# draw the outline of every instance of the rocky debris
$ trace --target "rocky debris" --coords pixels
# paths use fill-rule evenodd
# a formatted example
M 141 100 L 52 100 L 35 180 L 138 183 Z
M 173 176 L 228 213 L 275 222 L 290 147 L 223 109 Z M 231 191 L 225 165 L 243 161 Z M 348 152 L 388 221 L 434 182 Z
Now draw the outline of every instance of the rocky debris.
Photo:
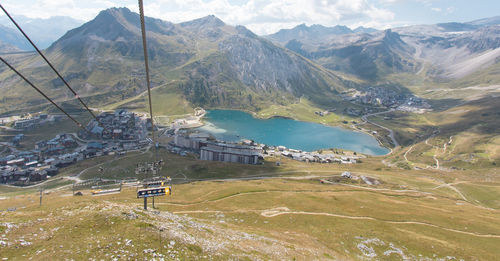
M 12 230 L 19 227 L 19 226 L 13 223 L 7 222 L 3 223 L 0 223 L 0 227 L 1 226 L 5 227 L 4 233 L 7 234 Z
M 383 246 L 386 244 L 384 242 L 377 238 L 365 239 L 361 237 L 355 237 L 358 239 L 364 239 L 363 241 L 357 244 L 357 248 L 361 251 L 364 256 L 371 258 L 377 257 L 377 255 L 373 247 L 372 247 L 368 245 Z
M 387 250 L 383 253 L 385 257 L 386 256 L 389 256 L 393 254 L 396 254 L 400 256 L 402 260 L 410 260 L 408 256 L 405 255 L 402 249 L 398 248 L 395 247 L 393 243 L 390 243 L 389 246 L 392 249 Z
M 138 217 L 138 215 L 132 211 L 128 212 L 124 212 L 122 213 L 126 218 L 130 220 L 137 219 Z
M 358 236 L 354 239 L 361 241 L 356 244 L 356 246 L 361 253 L 362 254 L 361 259 L 364 260 L 384 260 L 389 258 L 393 259 L 394 258 L 398 260 L 437 260 L 441 261 L 450 260 L 464 260 L 462 259 L 458 259 L 452 256 L 438 257 L 435 253 L 432 258 L 430 257 L 426 257 L 421 254 L 418 255 L 418 257 L 412 254 L 404 253 L 408 250 L 404 247 L 398 247 L 392 242 L 387 243 L 382 240 L 378 238 L 365 238 L 361 236 Z
M 19 242 L 21 246 L 27 246 L 32 245 L 32 243 L 24 240 L 22 237 L 18 242 Z

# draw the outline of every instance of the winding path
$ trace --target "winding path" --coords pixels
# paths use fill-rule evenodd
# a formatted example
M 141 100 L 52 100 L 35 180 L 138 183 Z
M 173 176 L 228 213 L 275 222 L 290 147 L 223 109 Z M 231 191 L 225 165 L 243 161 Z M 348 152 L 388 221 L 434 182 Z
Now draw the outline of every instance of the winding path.
M 414 145 L 413 145 L 403 154 L 405 155 L 403 155 L 406 162 L 410 164 L 410 162 L 407 157 L 407 154 L 413 149 Z
M 395 148 L 400 146 L 396 139 L 395 140 L 394 132 L 393 130 L 376 123 L 372 122 L 373 121 L 368 120 L 368 117 L 378 115 L 380 115 L 392 112 L 395 110 L 393 109 L 389 109 L 391 110 L 386 111 L 368 114 L 362 116 L 361 119 L 365 122 L 363 123 L 367 123 L 367 122 L 371 124 L 379 127 L 388 131 L 389 133 L 389 137 L 390 137 Z
M 500 238 L 500 235 L 492 234 L 483 234 L 465 231 L 444 227 L 429 223 L 424 222 L 412 221 L 400 221 L 380 219 L 372 217 L 366 216 L 353 216 L 337 214 L 330 213 L 314 212 L 292 211 L 271 211 L 267 212 L 262 212 L 261 215 L 265 217 L 275 217 L 281 215 L 305 215 L 328 216 L 342 218 L 358 220 L 369 220 L 383 222 L 391 224 L 410 224 L 427 226 L 444 230 L 452 232 L 464 234 L 478 237 L 489 238 Z

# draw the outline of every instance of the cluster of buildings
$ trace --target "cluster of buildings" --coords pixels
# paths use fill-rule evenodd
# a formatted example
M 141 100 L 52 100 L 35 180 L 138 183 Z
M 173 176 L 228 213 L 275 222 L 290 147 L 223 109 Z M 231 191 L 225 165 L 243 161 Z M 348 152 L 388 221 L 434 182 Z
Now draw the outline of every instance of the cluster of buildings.
M 84 134 L 83 138 L 91 139 L 91 141 L 83 140 L 70 134 L 58 134 L 53 139 L 37 141 L 33 150 L 21 151 L 15 148 L 24 137 L 24 134 L 18 134 L 12 140 L 10 149 L 2 157 L 0 154 L 0 183 L 6 183 L 20 185 L 25 185 L 44 180 L 51 176 L 56 175 L 59 168 L 70 165 L 87 158 L 116 154 L 123 155 L 127 151 L 140 149 L 150 144 L 151 140 L 147 138 L 147 119 L 125 110 L 118 110 L 114 112 L 104 112 L 97 116 L 102 125 L 101 127 L 94 119 L 88 123 L 87 128 L 91 134 Z M 38 116 L 15 121 L 13 127 L 25 130 L 37 127 L 44 121 L 51 121 L 58 118 L 42 114 Z
M 44 181 L 48 176 L 57 175 L 58 169 L 55 164 L 56 162 L 52 160 L 47 160 L 46 162 L 34 152 L 30 151 L 19 152 L 17 155 L 10 155 L 6 157 L 0 158 L 0 183 L 5 183 L 21 185 L 29 184 L 31 182 Z
M 49 176 L 56 175 L 59 168 L 83 160 L 84 154 L 80 152 L 73 152 L 79 145 L 71 134 L 58 134 L 55 138 L 48 140 L 43 140 L 36 143 L 34 150 L 24 151 L 12 150 L 10 155 L 4 157 L 0 157 L 0 183 L 12 183 L 22 185 L 44 180 Z
M 210 138 L 209 134 L 201 133 L 188 133 L 184 131 L 176 134 L 173 141 L 169 144 L 172 151 L 182 155 L 186 155 L 188 151 L 199 154 L 201 160 L 219 161 L 249 164 L 260 164 L 265 155 L 274 156 L 280 156 L 287 157 L 294 160 L 308 162 L 328 163 L 349 164 L 354 164 L 364 156 L 353 155 L 323 154 L 316 152 L 309 152 L 287 148 L 283 146 L 269 147 L 262 144 L 258 145 L 251 141 L 247 140 L 240 143 L 230 143 L 218 141 Z M 265 146 L 266 150 L 263 149 Z
M 25 185 L 31 182 L 36 182 L 46 180 L 48 176 L 52 176 L 57 174 L 59 168 L 51 166 L 35 167 L 22 168 L 17 166 L 12 166 L 9 165 L 5 166 L 0 166 L 0 183 L 4 183 L 20 185 Z
M 108 142 L 92 141 L 85 143 L 77 143 L 70 134 L 59 134 L 56 138 L 37 142 L 34 150 L 26 151 L 15 151 L 11 154 L 5 157 L 0 157 L 0 183 L 5 183 L 19 185 L 27 185 L 34 182 L 42 181 L 57 174 L 59 169 L 78 162 L 88 158 L 97 157 L 105 155 L 123 155 L 128 150 L 139 149 L 150 144 L 148 141 L 122 143 L 118 142 Z
M 309 152 L 298 150 L 293 149 L 289 149 L 283 146 L 278 146 L 276 147 L 269 147 L 269 149 L 265 151 L 265 154 L 276 156 L 282 156 L 290 158 L 294 160 L 306 162 L 328 163 L 349 164 L 353 164 L 357 162 L 363 156 L 353 155 L 352 156 L 333 154 L 323 154 L 316 152 Z
M 113 112 L 103 112 L 97 116 L 98 122 L 95 120 L 90 120 L 86 127 L 90 134 L 83 134 L 91 137 L 83 137 L 88 138 L 110 140 L 110 139 L 117 140 L 139 140 L 144 138 L 147 133 L 147 120 L 133 113 L 123 109 L 120 109 Z
M 58 134 L 55 138 L 48 140 L 44 140 L 40 141 L 35 144 L 35 149 L 41 156 L 45 157 L 63 154 L 65 152 L 75 148 L 79 145 L 78 144 L 71 134 Z
M 201 160 L 231 162 L 245 164 L 260 164 L 263 157 L 263 151 L 262 147 L 250 142 L 246 144 L 226 143 L 211 139 L 209 135 L 204 133 L 191 133 L 181 132 L 183 133 L 178 133 L 174 136 L 174 140 L 169 144 L 173 152 L 177 152 L 182 155 L 186 153 L 185 151 L 191 151 L 199 154 Z
M 354 91 L 344 96 L 345 99 L 354 102 L 362 104 L 368 104 L 376 106 L 383 106 L 389 108 L 397 108 L 403 106 L 406 108 L 412 108 L 416 109 L 429 108 L 430 106 L 426 101 L 409 93 L 408 94 L 395 92 L 389 88 L 377 87 L 367 87 L 363 92 L 359 91 Z

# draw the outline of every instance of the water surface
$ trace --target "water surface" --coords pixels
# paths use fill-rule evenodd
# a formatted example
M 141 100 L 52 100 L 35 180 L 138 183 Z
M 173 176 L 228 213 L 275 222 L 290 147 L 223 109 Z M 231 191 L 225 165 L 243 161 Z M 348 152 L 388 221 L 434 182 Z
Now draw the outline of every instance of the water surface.
M 230 110 L 209 110 L 204 118 L 205 122 L 204 126 L 197 129 L 210 133 L 220 140 L 229 141 L 233 142 L 247 139 L 273 146 L 283 145 L 289 148 L 298 149 L 305 151 L 313 151 L 321 149 L 336 148 L 359 152 L 370 155 L 385 155 L 390 151 L 386 148 L 382 147 L 374 137 L 364 133 L 345 129 L 338 127 L 331 127 L 316 123 L 305 122 L 282 118 L 260 119 L 255 118 L 250 114 L 242 111 Z

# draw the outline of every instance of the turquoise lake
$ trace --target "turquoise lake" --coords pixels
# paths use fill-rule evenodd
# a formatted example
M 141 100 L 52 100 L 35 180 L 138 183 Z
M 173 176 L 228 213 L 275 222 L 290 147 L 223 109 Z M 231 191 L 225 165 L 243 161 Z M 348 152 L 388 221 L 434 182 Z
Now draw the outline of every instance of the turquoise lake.
M 305 151 L 313 151 L 321 149 L 336 148 L 354 151 L 370 155 L 384 155 L 389 153 L 389 149 L 381 146 L 375 138 L 365 133 L 348 130 L 338 127 L 331 127 L 316 123 L 305 122 L 282 118 L 260 119 L 255 118 L 250 114 L 242 111 L 230 110 L 209 110 L 204 118 L 205 125 L 197 129 L 210 133 L 220 140 L 232 142 L 244 139 L 248 139 L 271 146 L 276 146 L 281 145 L 288 148 L 297 149 Z

